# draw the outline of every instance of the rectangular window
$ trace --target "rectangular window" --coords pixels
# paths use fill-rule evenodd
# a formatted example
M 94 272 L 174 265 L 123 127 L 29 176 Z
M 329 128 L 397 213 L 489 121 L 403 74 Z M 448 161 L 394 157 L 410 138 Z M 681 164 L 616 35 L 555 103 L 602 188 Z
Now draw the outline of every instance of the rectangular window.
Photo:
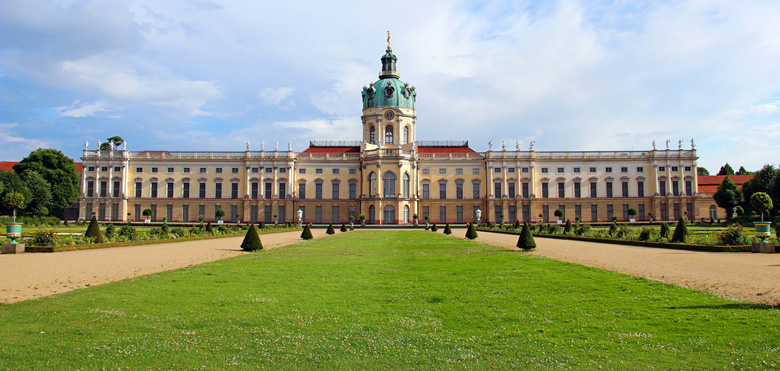
M 515 173 L 515 170 L 517 170 L 513 167 L 511 167 L 507 169 L 508 173 Z
M 472 186 L 473 199 L 478 199 L 481 197 L 480 192 L 480 183 L 476 182 L 474 182 L 473 181 Z
M 428 175 L 430 173 L 430 169 L 426 168 L 422 169 L 422 174 L 424 175 Z
M 205 218 L 206 213 L 205 212 L 205 205 L 199 205 L 198 208 L 198 218 L 199 220 L 202 216 L 203 217 Z
M 135 204 L 134 207 L 135 220 L 141 220 L 141 205 L 139 204 Z
M 357 169 L 353 168 L 350 168 L 349 170 L 349 174 L 352 175 L 358 174 L 357 173 Z
M 628 167 L 621 167 L 621 173 L 627 173 L 628 171 Z
M 220 168 L 215 168 L 215 173 L 222 173 L 222 170 L 224 169 Z
M 306 174 L 306 169 L 304 168 L 299 168 L 298 170 L 299 174 Z
M 674 219 L 679 219 L 680 217 L 680 204 L 678 203 L 674 203 L 673 206 L 673 215 Z
M 271 167 L 265 167 L 265 173 L 273 173 L 273 168 Z
M 158 168 L 156 167 L 152 167 L 151 169 L 151 173 L 156 173 L 158 172 Z
M 113 171 L 114 170 L 116 172 L 120 172 L 122 168 L 120 167 L 114 167 Z
M 439 221 L 441 223 L 446 223 L 447 218 L 446 217 L 446 206 L 440 206 L 440 210 Z
M 643 197 L 645 196 L 644 191 L 644 182 L 642 181 L 638 181 L 637 184 L 637 196 L 639 197 Z
M 691 195 L 693 194 L 692 189 L 692 181 L 688 180 L 686 180 L 685 183 L 685 194 L 690 196 Z
M 423 183 L 422 186 L 422 198 L 425 199 L 429 199 L 430 197 L 430 184 L 428 183 Z
M 499 167 L 494 167 L 493 169 L 494 173 L 501 173 L 501 170 L 503 170 Z
M 666 171 L 665 166 L 659 166 L 658 169 L 659 172 L 664 172 Z
M 547 182 L 543 182 L 542 184 L 541 182 L 542 190 L 542 198 L 549 198 L 549 189 L 548 184 Z
M 628 204 L 624 204 L 622 205 L 623 209 L 623 220 L 625 221 L 629 220 L 628 209 L 629 211 L 629 206 Z
M 236 199 L 239 198 L 239 183 L 235 182 L 232 182 L 231 185 L 231 197 L 232 199 Z
M 502 194 L 502 185 L 500 182 L 496 182 L 495 184 L 494 182 L 494 197 L 496 198 L 500 198 Z
M 598 221 L 598 209 L 597 205 L 593 204 L 591 206 L 591 221 Z
M 279 183 L 279 197 L 282 199 L 286 198 L 286 183 Z
M 306 197 L 306 184 L 304 183 L 299 183 L 298 196 L 299 199 L 305 199 Z
M 172 173 L 174 172 L 174 168 L 172 167 L 168 167 L 167 169 L 167 173 Z
M 323 174 L 323 170 L 324 171 L 322 168 L 318 168 L 316 169 L 315 170 L 315 174 Z
M 692 167 L 690 166 L 685 166 L 684 169 L 685 172 L 690 172 L 692 171 Z
M 88 180 L 87 183 L 87 196 L 89 197 L 93 197 L 95 192 L 94 191 L 94 184 L 95 184 L 93 180 Z
M 549 222 L 549 205 L 543 205 L 542 210 L 542 217 L 544 222 Z
M 447 184 L 445 183 L 439 183 L 439 199 L 446 199 L 447 197 Z
M 480 168 L 472 168 L 472 174 L 480 174 Z
M 357 183 L 349 183 L 349 199 L 356 199 L 357 197 Z
M 525 222 L 529 222 L 531 221 L 530 216 L 530 209 L 529 205 L 523 205 L 522 207 L 522 211 L 523 221 Z
M 340 183 L 334 183 L 336 182 L 332 183 L 331 182 L 332 188 L 332 199 L 334 199 L 335 200 L 340 198 Z
M 674 196 L 679 196 L 679 181 L 675 180 L 672 181 L 672 186 L 673 190 L 672 191 Z
M 557 187 L 558 185 L 558 197 L 561 198 L 565 198 L 565 183 L 563 182 L 558 182 Z
M 322 223 L 322 206 L 315 206 L 315 223 Z
M 606 173 L 611 173 L 612 171 L 612 167 L 606 167 L 605 170 Z
M 104 180 L 100 182 L 100 197 L 106 197 L 107 195 L 108 182 Z
M 273 188 L 272 182 L 265 182 L 264 185 L 264 196 L 266 199 L 270 199 L 272 198 L 272 194 Z
M 166 205 L 166 216 L 168 221 L 172 221 L 173 217 L 173 205 Z
M 438 170 L 438 174 L 441 175 L 446 175 L 446 168 L 439 168 Z
M 529 171 L 530 171 L 528 167 L 522 167 L 521 169 L 522 173 L 529 173 Z
M 575 205 L 575 219 L 579 218 L 581 221 L 582 215 L 581 205 Z
M 456 174 L 463 174 L 463 168 L 456 168 L 455 171 Z
M 456 183 L 456 199 L 463 199 L 463 183 Z
M 182 221 L 189 221 L 189 217 L 188 212 L 189 206 L 187 205 L 183 205 L 182 208 Z
M 315 199 L 322 199 L 323 197 L 323 183 L 315 183 Z
M 190 168 L 188 167 L 184 167 L 183 169 L 183 173 L 190 173 Z
M 429 207 L 427 206 L 423 206 L 422 211 L 422 215 L 421 217 L 424 222 L 426 219 L 426 217 L 430 218 L 429 211 Z
M 222 183 L 220 182 L 216 182 L 215 185 L 215 198 L 222 198 Z
M 158 191 L 157 187 L 158 183 L 156 182 L 151 182 L 150 185 L 150 197 L 155 198 L 159 197 L 158 196 Z
M 207 172 L 207 168 L 203 167 L 202 167 L 200 168 L 199 169 L 199 173 L 205 173 Z
M 494 209 L 495 211 L 494 218 L 496 223 L 500 223 L 503 222 L 503 215 L 502 206 L 498 205 L 496 205 Z
M 660 180 L 659 183 L 659 192 L 661 196 L 665 196 L 667 195 L 666 186 L 666 181 L 662 180 Z
M 259 197 L 259 184 L 257 181 L 253 181 L 251 184 L 251 198 L 256 199 Z
M 608 204 L 607 207 L 607 219 L 611 221 L 614 213 L 613 206 L 612 204 Z
M 189 198 L 190 196 L 190 183 L 188 182 L 183 182 L 182 185 L 182 197 L 185 198 Z
M 694 220 L 695 217 L 693 213 L 693 204 L 691 203 L 686 203 L 686 207 L 687 215 L 688 219 L 693 220 Z
M 174 193 L 175 189 L 174 188 L 174 182 L 167 182 L 166 187 L 166 194 L 167 198 L 174 198 Z
M 331 221 L 334 223 L 338 223 L 340 219 L 339 218 L 339 207 L 337 206 L 332 206 Z
M 645 209 L 645 205 L 643 204 L 639 204 L 638 207 L 638 214 L 639 220 L 645 220 L 646 214 Z
M 564 168 L 562 167 L 558 167 L 557 169 L 557 173 L 564 173 Z
M 220 205 L 216 205 L 214 208 L 214 218 L 215 220 L 219 220 L 220 216 L 219 218 L 217 215 L 218 210 L 221 210 L 221 206 Z
M 457 206 L 456 209 L 456 222 L 459 223 L 463 223 L 463 206 Z
M 335 168 L 333 169 L 332 170 L 332 174 L 337 175 L 341 174 L 340 173 L 340 169 Z
M 203 199 L 206 198 L 206 189 L 207 187 L 205 182 L 200 182 L 199 185 L 199 198 Z M 199 214 L 202 215 L 206 215 L 204 214 Z
M 581 168 L 579 167 L 574 167 L 573 170 L 574 173 L 581 173 Z
M 354 206 L 349 206 L 349 216 L 352 216 L 354 221 L 355 218 L 357 218 L 356 211 L 356 207 Z
M 279 173 L 286 173 L 286 169 L 285 167 L 281 167 L 278 169 Z
M 136 167 L 135 171 L 137 172 L 135 173 L 143 173 L 143 167 Z M 90 171 L 94 170 L 94 169 L 93 167 Z
M 637 167 L 636 170 L 639 174 L 640 173 L 644 172 L 644 171 L 643 167 Z
M 678 167 L 676 166 L 672 166 L 671 169 L 672 172 L 676 172 L 678 171 Z
M 114 181 L 113 184 L 112 196 L 115 197 L 119 197 L 120 193 L 120 182 L 118 181 Z
M 101 170 L 102 172 L 106 172 L 108 171 L 108 167 L 104 166 L 102 168 L 101 166 Z M 102 219 L 104 218 L 99 218 Z
M 530 186 L 529 182 L 523 182 L 522 185 L 522 196 L 523 198 L 527 198 L 530 197 Z
M 606 182 L 606 197 L 613 197 L 613 184 L 610 180 L 610 182 Z
M 574 197 L 577 198 L 581 198 L 581 183 L 579 182 L 575 182 L 574 185 Z
M 273 221 L 272 216 L 272 206 L 268 205 L 266 206 L 264 206 L 264 217 L 265 223 L 270 223 Z
M 509 198 L 515 198 L 516 196 L 516 184 L 513 182 L 509 182 L 508 185 L 508 194 Z
M 590 197 L 592 198 L 596 198 L 597 196 L 597 182 L 593 181 L 591 181 L 590 184 Z
M 231 167 L 231 172 L 232 174 L 236 174 L 239 173 L 239 168 L 235 167 L 233 167 L 232 169 Z
M 541 173 L 544 174 L 548 173 L 548 168 L 544 167 L 542 168 L 541 169 Z
M 597 172 L 597 168 L 595 167 L 589 167 L 589 172 L 591 173 L 595 173 Z
M 628 181 L 623 181 L 622 184 L 622 197 L 629 197 L 629 186 Z
M 142 182 L 138 181 L 136 182 L 135 183 L 135 197 L 137 198 L 141 198 L 142 196 Z

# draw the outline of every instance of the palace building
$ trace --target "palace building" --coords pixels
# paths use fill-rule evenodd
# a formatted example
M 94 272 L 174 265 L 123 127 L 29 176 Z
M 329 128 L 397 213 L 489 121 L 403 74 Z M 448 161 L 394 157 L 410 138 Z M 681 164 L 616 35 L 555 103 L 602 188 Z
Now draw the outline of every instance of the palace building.
M 289 143 L 287 150 L 250 150 L 230 152 L 194 151 L 129 151 L 126 146 L 103 151 L 84 149 L 81 194 L 79 198 L 79 214 L 90 218 L 93 213 L 102 221 L 142 220 L 143 209 L 153 209 L 156 220 L 196 222 L 201 218 L 215 221 L 217 210 L 224 209 L 227 221 L 266 222 L 295 222 L 299 210 L 303 211 L 303 221 L 309 223 L 348 223 L 351 215 L 356 223 L 362 213 L 370 224 L 412 224 L 414 214 L 433 223 L 464 223 L 476 221 L 476 210 L 481 210 L 481 220 L 499 222 L 552 220 L 555 209 L 563 210 L 567 219 L 589 221 L 629 220 L 629 209 L 636 209 L 638 220 L 675 220 L 680 217 L 709 216 L 709 203 L 702 202 L 697 192 L 697 156 L 692 142 L 691 149 L 669 148 L 640 151 L 535 151 L 533 142 L 528 150 L 500 148 L 478 153 L 470 148 L 467 141 L 417 141 L 416 88 L 400 80 L 396 67 L 397 59 L 388 43 L 378 80 L 362 88 L 362 137 L 360 141 L 334 142 L 312 141 L 304 152 L 293 152 Z

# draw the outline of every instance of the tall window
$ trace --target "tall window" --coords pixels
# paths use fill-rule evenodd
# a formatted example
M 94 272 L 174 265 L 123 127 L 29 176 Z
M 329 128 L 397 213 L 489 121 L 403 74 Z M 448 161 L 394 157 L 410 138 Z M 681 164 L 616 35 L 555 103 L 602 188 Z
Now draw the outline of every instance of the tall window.
M 530 186 L 529 182 L 523 182 L 522 185 L 522 196 L 523 198 L 527 198 L 530 197 Z
M 135 184 L 135 197 L 139 198 L 142 197 L 142 182 L 140 181 L 136 181 Z M 89 185 L 89 182 L 88 183 Z M 89 197 L 89 194 L 88 195 Z
M 222 198 L 222 183 L 220 182 L 216 182 L 215 185 L 215 198 Z
M 629 186 L 627 181 L 623 181 L 622 184 L 622 197 L 629 197 Z
M 100 182 L 100 197 L 106 197 L 107 195 L 108 182 L 104 180 L 103 180 L 101 181 Z
M 391 125 L 387 125 L 385 129 L 385 138 L 384 143 L 387 144 L 392 144 L 393 142 L 393 128 Z
M 383 194 L 385 198 L 391 198 L 396 197 L 397 193 L 396 192 L 396 175 L 390 171 L 384 173 L 382 177 L 383 179 Z
M 408 198 L 410 193 L 410 177 L 409 173 L 404 173 L 403 178 L 403 187 L 402 189 L 403 197 Z
M 166 187 L 167 187 L 166 191 L 167 195 L 167 198 L 173 198 L 174 196 L 174 182 L 172 181 L 168 181 Z
M 87 196 L 90 197 L 94 196 L 94 180 L 88 180 L 87 183 Z M 137 182 L 136 184 L 138 184 Z
M 286 198 L 286 183 L 282 182 L 280 182 L 279 185 L 279 197 L 283 199 Z
M 430 184 L 428 183 L 423 183 L 422 186 L 422 198 L 425 199 L 429 199 L 430 197 Z
M 672 181 L 673 195 L 675 196 L 679 196 L 679 181 L 675 180 Z
M 239 196 L 239 183 L 237 182 L 232 182 L 231 185 L 231 198 L 233 199 L 237 199 Z
M 376 131 L 374 126 L 371 126 L 369 130 L 370 136 L 369 142 L 372 144 L 376 144 Z
M 502 191 L 502 185 L 500 181 L 494 183 L 494 197 L 499 198 L 501 197 Z
M 408 144 L 409 142 L 409 129 L 408 127 L 404 127 L 403 134 L 403 144 Z
M 611 181 L 607 181 L 609 182 L 606 182 L 606 197 L 613 197 L 613 184 Z
M 369 197 L 375 197 L 377 194 L 377 177 L 376 173 L 372 172 L 369 176 Z
M 332 199 L 339 199 L 340 197 L 340 183 L 336 182 L 332 182 Z
M 692 195 L 693 195 L 692 188 L 692 181 L 690 180 L 686 180 L 685 183 L 685 194 L 689 196 Z
M 463 183 L 456 183 L 456 199 L 463 199 Z
M 637 190 L 637 196 L 640 197 L 644 197 L 644 182 L 642 181 L 638 181 L 637 184 L 638 189 Z
M 509 182 L 508 185 L 508 194 L 509 198 L 515 198 L 516 196 L 516 186 L 515 182 Z
M 447 197 L 447 183 L 445 182 L 440 182 L 439 185 L 439 199 L 446 199 Z
M 259 183 L 256 181 L 252 181 L 251 186 L 251 192 L 250 194 L 251 198 L 255 199 L 259 197 Z
M 565 198 L 565 183 L 563 182 L 558 182 L 558 197 L 561 198 Z
M 315 183 L 315 199 L 322 199 L 323 197 L 323 183 Z
M 579 182 L 575 182 L 574 185 L 574 197 L 577 198 L 581 198 L 581 183 Z
M 118 181 L 113 181 L 113 187 L 112 196 L 115 197 L 119 197 L 120 191 L 120 182 Z
M 204 182 L 200 182 L 199 185 L 199 198 L 204 199 L 202 198 L 206 198 L 206 183 Z M 201 214 L 199 215 L 204 215 L 202 214 Z
M 591 181 L 590 184 L 590 197 L 592 198 L 596 198 L 597 196 L 597 182 L 593 181 Z
M 478 182 L 474 182 L 472 183 L 473 191 L 473 199 L 478 199 L 481 197 L 480 192 L 480 183 Z
M 158 190 L 157 185 L 159 184 L 155 181 L 150 183 L 150 197 L 155 198 L 159 197 L 158 196 Z
M 549 190 L 548 183 L 546 182 L 544 182 L 541 184 L 542 188 L 542 198 L 549 198 Z
M 352 182 L 354 183 L 349 183 L 349 199 L 356 199 L 357 189 L 357 183 Z
M 268 199 L 272 198 L 272 186 L 273 188 L 272 182 L 265 182 L 264 187 L 264 196 L 267 200 Z
M 667 193 L 666 188 L 666 181 L 664 180 L 659 180 L 659 192 L 661 196 L 666 196 Z
M 183 182 L 182 185 L 182 197 L 185 198 L 189 198 L 190 196 L 190 183 L 188 182 Z

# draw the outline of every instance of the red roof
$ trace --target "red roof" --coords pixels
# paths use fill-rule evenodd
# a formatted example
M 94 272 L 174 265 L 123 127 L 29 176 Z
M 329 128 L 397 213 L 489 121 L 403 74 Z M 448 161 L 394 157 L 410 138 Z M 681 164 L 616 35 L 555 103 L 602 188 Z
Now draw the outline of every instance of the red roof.
M 718 187 L 723 181 L 727 177 L 724 175 L 717 175 L 713 176 L 698 176 L 698 193 L 712 193 L 716 192 Z M 738 185 L 739 188 L 741 189 L 744 183 L 751 179 L 754 175 L 730 175 L 729 178 Z
M 355 153 L 360 152 L 360 147 L 310 147 L 303 151 L 305 153 Z
M 421 153 L 477 153 L 469 147 L 418 147 L 418 152 Z
M 0 162 L 0 170 L 6 171 L 10 171 L 12 170 L 14 165 L 18 164 L 20 162 L 15 162 L 8 161 L 4 162 Z M 79 162 L 73 162 L 76 166 L 76 171 L 80 176 L 82 173 L 83 167 L 83 163 Z

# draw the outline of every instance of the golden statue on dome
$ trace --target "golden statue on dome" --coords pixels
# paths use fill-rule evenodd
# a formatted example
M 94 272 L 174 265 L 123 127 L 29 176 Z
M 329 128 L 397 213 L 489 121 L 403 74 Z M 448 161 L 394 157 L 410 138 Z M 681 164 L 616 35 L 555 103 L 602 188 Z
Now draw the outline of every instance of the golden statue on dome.
M 390 32 L 388 29 L 387 34 L 387 44 L 388 42 L 387 49 L 390 50 L 391 50 L 390 36 Z

